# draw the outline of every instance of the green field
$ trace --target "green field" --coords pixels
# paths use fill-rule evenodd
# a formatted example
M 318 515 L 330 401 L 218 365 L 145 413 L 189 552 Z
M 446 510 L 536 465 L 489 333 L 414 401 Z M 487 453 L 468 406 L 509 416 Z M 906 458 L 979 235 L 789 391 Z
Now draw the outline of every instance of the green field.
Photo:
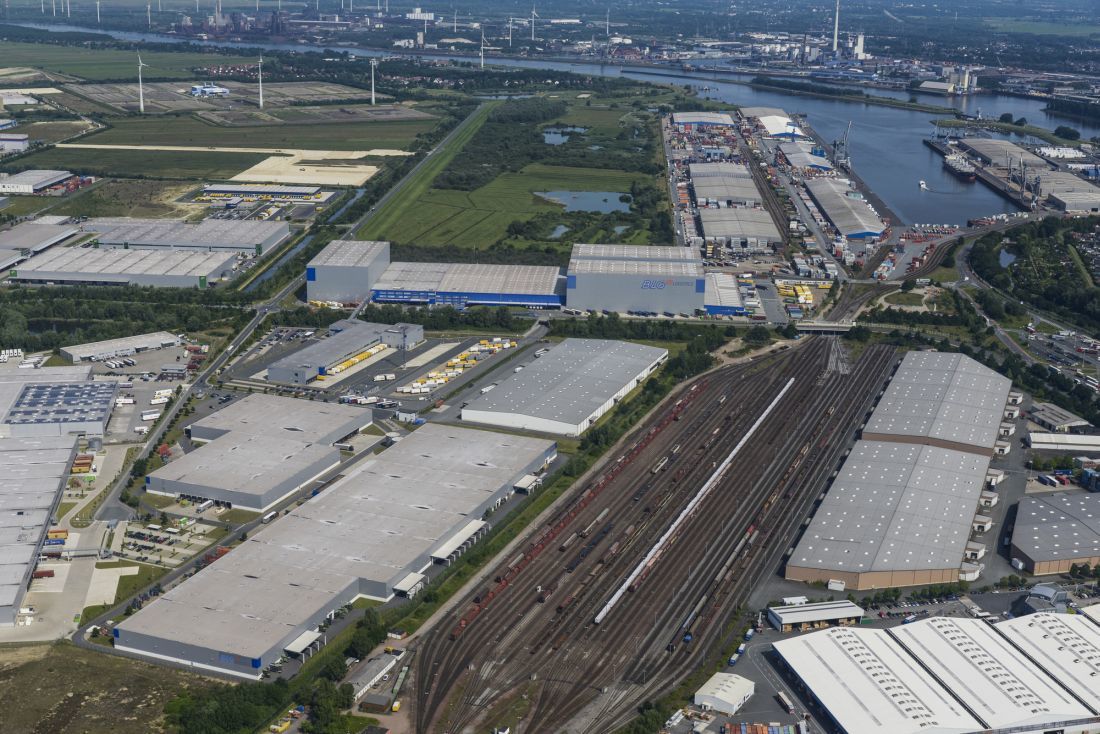
M 8 197 L 9 201 L 8 205 L 0 209 L 0 213 L 18 217 L 36 213 L 52 205 L 57 204 L 58 200 L 52 197 L 34 196 L 22 196 L 14 195 Z
M 135 660 L 83 649 L 66 642 L 0 648 L 0 731 L 29 734 L 80 732 L 84 734 L 146 734 L 164 731 L 163 714 L 165 704 L 181 692 L 204 690 L 215 684 L 200 676 Z
M 414 200 L 404 199 L 406 214 L 384 228 L 368 227 L 368 237 L 427 245 L 455 244 L 461 247 L 476 248 L 488 246 L 506 235 L 509 224 L 516 220 L 526 220 L 542 212 L 562 212 L 562 207 L 535 195 L 536 191 L 566 190 L 628 192 L 634 181 L 648 182 L 649 177 L 639 174 L 595 169 L 560 167 L 532 164 L 517 173 L 508 173 L 500 176 L 491 183 L 472 192 L 453 190 L 430 189 Z
M 1040 35 L 1086 37 L 1100 34 L 1100 26 L 1094 22 L 1069 22 L 1035 21 L 1004 18 L 986 18 L 985 25 L 996 31 Z
M 9 131 L 16 133 L 27 134 L 32 141 L 41 141 L 49 143 L 55 143 L 76 135 L 90 128 L 88 124 L 78 121 L 45 121 L 19 125 Z
M 412 205 L 422 196 L 428 192 L 432 181 L 452 160 L 483 124 L 490 111 L 498 103 L 489 103 L 481 106 L 473 113 L 467 126 L 436 151 L 406 182 L 399 195 L 389 200 L 385 206 L 378 210 L 367 225 L 357 234 L 364 239 L 378 239 L 376 234 L 398 226 L 408 216 L 412 215 Z
M 375 148 L 407 149 L 418 134 L 433 129 L 437 123 L 435 119 L 316 125 L 286 125 L 262 127 L 224 127 L 213 125 L 192 117 L 163 116 L 139 118 L 120 118 L 112 121 L 111 128 L 84 138 L 81 142 L 93 144 L 160 145 L 207 147 L 292 148 L 330 150 L 369 150 Z
M 51 214 L 74 216 L 107 217 L 136 217 L 159 218 L 184 217 L 205 209 L 201 204 L 185 206 L 174 201 L 196 187 L 194 183 L 171 181 L 110 180 L 68 197 L 60 205 L 51 208 Z
M 105 49 L 95 49 L 67 46 L 0 41 L 0 62 L 5 66 L 29 66 L 52 72 L 71 75 L 92 81 L 115 80 L 131 80 L 136 76 L 137 52 Z M 146 80 L 165 78 L 191 79 L 195 76 L 191 69 L 195 67 L 224 64 L 255 63 L 254 57 L 228 56 L 210 53 L 184 53 L 147 51 L 142 53 L 142 61 L 149 66 L 143 73 Z
M 212 179 L 227 179 L 265 159 L 266 154 L 232 153 L 122 150 L 70 149 L 53 148 L 18 159 L 18 168 L 62 169 L 90 175 L 129 177 Z M 5 169 L 15 168 L 10 163 Z

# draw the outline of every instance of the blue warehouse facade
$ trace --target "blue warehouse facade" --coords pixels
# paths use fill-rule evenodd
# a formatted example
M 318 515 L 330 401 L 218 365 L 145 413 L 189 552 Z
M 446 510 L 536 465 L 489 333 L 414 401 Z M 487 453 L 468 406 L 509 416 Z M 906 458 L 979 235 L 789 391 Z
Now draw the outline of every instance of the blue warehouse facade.
M 494 264 L 397 262 L 390 265 L 371 288 L 371 299 L 376 302 L 421 305 L 450 305 L 460 309 L 475 305 L 514 306 L 537 308 L 561 308 L 564 302 L 564 283 L 559 268 L 551 266 L 499 265 Z

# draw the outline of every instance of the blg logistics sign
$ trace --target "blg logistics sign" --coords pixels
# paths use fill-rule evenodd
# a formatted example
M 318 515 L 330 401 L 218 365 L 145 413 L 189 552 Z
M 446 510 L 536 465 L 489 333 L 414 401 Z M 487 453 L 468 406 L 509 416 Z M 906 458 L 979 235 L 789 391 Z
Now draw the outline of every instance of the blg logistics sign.
M 661 290 L 676 287 L 691 288 L 695 286 L 695 279 L 646 279 L 641 282 L 641 290 Z

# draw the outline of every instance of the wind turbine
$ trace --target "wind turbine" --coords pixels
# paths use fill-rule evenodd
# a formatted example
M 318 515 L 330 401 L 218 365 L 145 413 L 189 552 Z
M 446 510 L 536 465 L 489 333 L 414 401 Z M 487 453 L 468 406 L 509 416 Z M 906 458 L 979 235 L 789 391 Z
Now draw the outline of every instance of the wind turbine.
M 480 68 L 484 70 L 485 44 L 485 36 L 484 25 L 482 25 L 481 30 L 481 42 L 479 56 L 480 54 Z
M 535 19 L 539 17 L 536 12 L 535 6 L 533 4 L 532 8 L 531 19 L 531 41 L 534 42 L 535 40 Z
M 371 78 L 371 105 L 374 106 L 376 102 L 375 95 L 375 70 L 378 64 L 377 58 L 370 58 Z
M 263 110 L 264 104 L 263 92 L 262 79 L 262 71 L 263 59 L 261 54 L 259 61 L 258 70 L 259 92 L 259 108 Z
M 605 36 L 610 37 L 609 23 L 610 11 L 609 7 L 606 12 L 605 25 Z
M 101 20 L 100 11 L 100 0 L 96 0 L 97 25 L 100 24 Z
M 152 28 L 151 27 L 151 4 L 147 3 L 147 21 L 148 27 Z
M 144 107 L 143 85 L 142 74 L 142 68 L 149 65 L 144 64 L 141 59 L 138 53 L 138 71 L 139 93 L 139 110 L 142 115 L 145 112 Z
M 508 39 L 509 47 L 512 48 L 512 40 L 513 18 L 509 16 L 508 23 Z

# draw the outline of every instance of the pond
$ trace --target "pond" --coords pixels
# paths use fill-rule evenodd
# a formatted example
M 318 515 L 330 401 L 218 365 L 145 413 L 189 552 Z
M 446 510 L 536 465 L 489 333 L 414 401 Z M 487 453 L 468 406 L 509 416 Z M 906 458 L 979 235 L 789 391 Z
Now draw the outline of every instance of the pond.
M 629 211 L 629 202 L 619 201 L 624 196 L 624 192 L 604 191 L 563 191 L 534 192 L 539 196 L 564 206 L 566 212 L 576 212 L 581 211 L 607 213 Z
M 557 239 L 564 235 L 565 233 L 569 231 L 570 227 L 559 223 L 549 235 L 549 239 Z
M 1014 262 L 1017 258 L 1015 255 L 1002 248 L 999 253 L 999 262 L 1001 266 L 1006 268 Z
M 542 132 L 545 143 L 552 145 L 561 145 L 569 140 L 571 134 L 579 134 L 587 132 L 588 128 L 572 126 L 558 126 L 560 127 L 545 128 Z
M 618 225 L 613 228 L 614 234 L 621 234 L 625 232 L 625 231 L 629 229 L 629 225 Z

